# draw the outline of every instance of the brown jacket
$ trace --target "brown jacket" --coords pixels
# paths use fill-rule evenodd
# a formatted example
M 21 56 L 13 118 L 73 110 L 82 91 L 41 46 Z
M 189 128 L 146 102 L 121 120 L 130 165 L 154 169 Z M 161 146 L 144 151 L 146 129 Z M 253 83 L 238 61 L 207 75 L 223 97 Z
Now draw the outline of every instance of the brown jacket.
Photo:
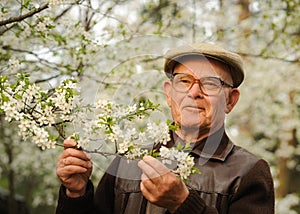
M 206 139 L 197 143 L 190 153 L 195 157 L 195 164 L 200 170 L 202 174 L 195 174 L 190 177 L 187 185 L 190 191 L 189 195 L 185 202 L 180 206 L 176 213 L 227 213 L 234 214 L 238 213 L 249 214 L 257 213 L 270 214 L 274 214 L 274 193 L 273 182 L 268 164 L 264 160 L 260 159 L 243 149 L 232 144 L 223 129 Z M 71 199 L 66 197 L 63 186 L 60 191 L 60 196 L 57 208 L 57 214 L 68 213 L 79 213 L 136 214 L 143 214 L 149 213 L 154 214 L 169 213 L 166 209 L 154 205 L 148 202 L 142 195 L 140 189 L 140 177 L 141 173 L 137 166 L 137 161 L 129 162 L 123 159 L 116 158 L 101 180 L 93 198 L 93 188 L 91 182 L 85 196 L 75 199 Z M 182 140 L 174 134 L 172 140 L 167 146 L 172 146 Z

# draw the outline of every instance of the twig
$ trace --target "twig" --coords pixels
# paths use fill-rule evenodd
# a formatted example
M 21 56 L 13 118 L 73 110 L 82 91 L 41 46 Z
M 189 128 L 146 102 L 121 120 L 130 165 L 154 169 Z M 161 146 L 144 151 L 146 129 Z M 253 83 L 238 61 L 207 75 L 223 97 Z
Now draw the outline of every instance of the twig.
M 16 17 L 12 17 L 8 19 L 0 21 L 0 26 L 6 25 L 9 24 L 16 22 L 19 22 L 29 17 L 33 16 L 33 15 L 42 11 L 48 8 L 48 4 L 50 3 L 46 3 L 40 7 L 33 10 L 23 15 L 18 16 Z

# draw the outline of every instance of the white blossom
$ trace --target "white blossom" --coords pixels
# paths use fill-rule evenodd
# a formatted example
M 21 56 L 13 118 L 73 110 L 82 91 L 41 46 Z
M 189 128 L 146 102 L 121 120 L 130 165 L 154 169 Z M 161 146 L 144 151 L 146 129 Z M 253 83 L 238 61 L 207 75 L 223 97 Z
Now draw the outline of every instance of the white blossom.
M 45 32 L 47 29 L 47 25 L 43 22 L 39 22 L 36 27 L 36 30 L 39 32 Z
M 82 137 L 82 139 L 81 137 L 79 141 L 77 141 L 77 147 L 80 148 L 86 148 L 88 146 L 89 142 L 90 141 L 86 138 Z
M 295 194 L 289 194 L 284 197 L 284 198 L 276 200 L 276 213 L 285 214 L 297 214 L 297 212 L 292 209 L 293 207 L 298 205 L 300 202 L 300 197 Z
M 57 89 L 54 94 L 54 96 L 50 98 L 53 103 L 54 103 L 55 107 L 59 108 L 62 112 L 60 113 L 65 114 L 66 114 L 70 113 L 73 107 L 73 98 L 69 98 L 67 102 L 66 99 L 66 91 L 61 89 Z
M 109 104 L 110 106 L 111 102 L 107 100 L 100 99 L 94 104 L 97 109 L 101 109 L 106 108 Z
M 167 147 L 163 146 L 160 149 L 160 155 L 162 159 L 163 163 L 167 164 L 171 164 L 172 161 L 178 162 L 177 167 L 175 170 L 173 170 L 174 173 L 179 174 L 180 178 L 184 180 L 188 179 L 188 175 L 189 177 L 192 173 L 192 170 L 194 166 L 194 159 L 191 155 L 190 157 L 187 152 L 181 151 L 173 147 L 168 149 Z
M 20 64 L 20 61 L 19 60 L 15 58 L 11 58 L 9 61 L 9 67 L 11 71 L 15 71 L 19 68 Z
M 66 3 L 66 0 L 49 0 L 49 6 L 50 8 L 54 8 L 55 7 L 63 4 Z
M 127 141 L 133 140 L 133 137 L 134 139 L 136 135 L 137 137 L 137 132 L 135 128 L 134 127 L 132 128 L 126 128 L 123 136 L 124 140 L 129 140 Z
M 172 154 L 171 153 L 170 149 L 166 148 L 168 147 L 162 146 L 159 151 L 160 152 L 160 156 L 164 159 L 162 159 L 162 163 L 167 164 L 171 164 L 173 159 L 174 159 Z
M 126 116 L 127 114 L 128 116 L 128 111 L 127 113 L 126 109 L 122 108 L 115 108 L 114 111 L 112 111 L 113 114 L 111 115 L 115 118 L 122 118 Z
M 158 125 L 154 123 L 147 123 L 147 131 L 148 137 L 152 139 L 154 143 L 163 143 L 165 146 L 170 139 L 169 130 L 168 126 L 164 123 L 161 123 Z
M 175 159 L 180 162 L 181 162 L 185 161 L 188 155 L 188 153 L 184 152 L 180 151 L 182 152 L 178 152 L 174 154 Z
M 147 139 L 148 137 L 145 132 L 139 132 L 138 135 L 138 142 L 139 140 L 140 144 L 143 144 L 147 142 Z
M 11 102 L 4 102 L 4 103 L 1 107 L 1 109 L 5 111 L 5 121 L 6 119 L 9 123 L 10 122 L 14 119 L 18 121 L 22 119 L 24 117 L 24 113 L 20 112 L 18 108 L 16 107 L 18 106 L 17 103 Z
M 73 80 L 68 80 L 64 86 L 62 87 L 66 89 L 68 88 L 71 89 L 77 89 L 78 91 L 79 88 L 76 82 L 71 81 Z
M 105 138 L 111 142 L 116 143 L 114 142 L 118 141 L 118 136 L 114 133 L 108 133 L 110 134 L 106 134 Z
M 135 103 L 134 105 L 128 106 L 127 109 L 127 114 L 129 114 L 133 113 L 137 110 L 137 106 Z
M 25 139 L 30 136 L 32 136 L 33 132 L 32 134 L 31 129 L 32 131 L 34 127 L 35 129 L 35 124 L 32 120 L 24 119 L 25 120 L 21 120 L 19 126 L 18 124 L 19 129 L 18 134 L 24 138 L 22 139 Z
M 15 91 L 21 91 L 23 89 L 26 84 L 24 81 L 20 81 L 18 86 L 16 87 Z
M 130 145 L 133 145 L 131 143 L 127 141 L 122 141 L 124 142 L 120 143 L 119 144 L 118 152 L 121 154 L 123 154 L 127 152 Z
M 133 160 L 137 158 L 139 158 L 145 155 L 146 153 L 146 151 L 141 149 L 142 148 L 135 148 L 131 150 L 129 150 L 131 151 L 127 153 L 126 152 L 125 157 L 131 160 Z

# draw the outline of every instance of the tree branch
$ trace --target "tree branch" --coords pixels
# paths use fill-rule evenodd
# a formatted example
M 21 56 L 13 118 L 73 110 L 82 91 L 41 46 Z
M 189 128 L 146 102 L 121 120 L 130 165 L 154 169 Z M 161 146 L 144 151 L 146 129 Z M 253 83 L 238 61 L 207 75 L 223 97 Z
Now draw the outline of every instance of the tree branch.
M 33 10 L 23 15 L 18 16 L 16 17 L 12 17 L 8 19 L 0 21 L 0 26 L 6 25 L 9 24 L 16 22 L 19 22 L 29 17 L 33 16 L 33 15 L 42 11 L 48 8 L 48 4 L 50 3 L 46 3 L 40 7 Z
M 254 54 L 242 52 L 238 52 L 239 55 L 244 56 L 256 58 L 269 59 L 271 59 L 284 62 L 291 63 L 299 63 L 300 61 L 300 59 L 292 59 L 282 58 L 274 56 L 266 56 L 262 54 Z

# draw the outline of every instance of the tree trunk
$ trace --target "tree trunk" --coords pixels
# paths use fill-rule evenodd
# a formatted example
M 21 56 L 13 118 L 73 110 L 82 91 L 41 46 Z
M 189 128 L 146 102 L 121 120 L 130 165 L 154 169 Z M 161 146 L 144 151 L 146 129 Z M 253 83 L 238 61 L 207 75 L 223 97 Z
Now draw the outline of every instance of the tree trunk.
M 17 204 L 15 200 L 15 175 L 13 170 L 11 166 L 13 159 L 13 155 L 12 150 L 10 147 L 7 151 L 7 154 L 9 158 L 9 168 L 8 175 L 9 191 L 8 206 L 9 214 L 17 214 Z
M 296 181 L 293 181 L 292 172 L 292 168 L 291 170 L 288 166 L 288 162 L 291 161 L 291 158 L 287 157 L 280 157 L 278 161 L 279 163 L 278 167 L 279 167 L 278 177 L 279 185 L 276 191 L 276 194 L 278 198 L 282 198 L 286 196 L 288 194 L 295 191 L 297 190 L 291 189 L 297 185 Z M 295 129 L 291 131 L 292 133 L 292 139 L 291 139 L 287 142 L 288 146 L 296 147 L 295 143 L 297 142 L 296 137 L 296 129 Z
M 8 174 L 8 186 L 9 194 L 7 202 L 8 212 L 8 214 L 17 214 L 17 204 L 15 200 L 15 175 L 12 167 L 13 157 L 13 148 L 10 143 L 3 130 L 4 130 L 4 126 L 3 124 L 4 122 L 3 117 L 0 117 L 1 123 L 0 131 L 1 130 L 0 136 L 3 141 L 3 144 L 5 148 L 5 152 L 8 158 L 7 172 Z
M 240 5 L 241 9 L 240 13 L 238 17 L 238 25 L 240 29 L 240 34 L 237 47 L 240 49 L 248 48 L 251 47 L 251 42 L 249 39 L 245 39 L 251 34 L 251 29 L 249 25 L 250 24 L 243 24 L 243 21 L 247 19 L 251 16 L 251 10 L 250 12 L 249 7 L 250 5 L 249 0 L 239 0 L 238 3 Z M 246 60 L 245 57 L 244 60 Z
M 288 162 L 292 160 L 292 157 L 280 157 L 278 161 L 279 163 L 279 168 L 278 177 L 279 185 L 276 191 L 276 193 L 278 198 L 282 198 L 286 196 L 288 194 L 295 191 L 291 188 L 296 185 L 298 184 L 291 181 L 293 180 L 292 174 L 293 170 L 292 169 L 288 167 Z M 297 143 L 297 130 L 294 128 L 290 130 L 286 130 L 286 132 L 292 137 L 286 142 L 288 146 L 295 148 Z M 291 106 L 296 106 L 294 99 L 296 94 L 296 92 L 295 91 L 291 91 L 289 95 Z M 293 112 L 292 110 L 289 116 L 291 118 L 287 118 L 287 122 L 288 120 L 294 117 Z M 285 148 L 286 144 L 282 144 L 285 142 L 281 142 L 281 149 Z
M 241 7 L 241 13 L 239 15 L 239 22 L 243 21 L 243 20 L 248 18 L 251 14 L 249 8 L 249 0 L 239 0 L 238 3 Z

